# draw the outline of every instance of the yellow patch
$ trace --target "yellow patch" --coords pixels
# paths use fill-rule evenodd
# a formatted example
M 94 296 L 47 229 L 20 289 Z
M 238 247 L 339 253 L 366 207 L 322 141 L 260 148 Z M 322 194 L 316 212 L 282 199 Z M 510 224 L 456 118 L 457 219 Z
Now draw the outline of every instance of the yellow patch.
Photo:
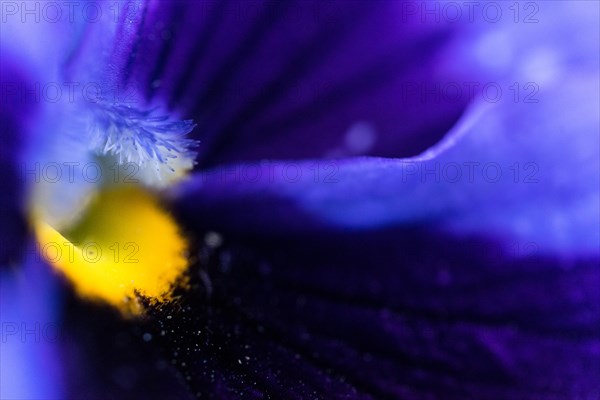
M 181 280 L 181 276 L 188 266 L 186 241 L 181 235 L 175 222 L 160 206 L 152 195 L 140 188 L 123 186 L 105 189 L 93 200 L 76 226 L 62 234 L 43 221 L 33 221 L 41 255 L 68 278 L 82 297 L 94 300 L 103 300 L 116 307 L 126 316 L 140 315 L 144 309 L 137 299 L 136 293 L 146 297 L 152 302 L 164 302 L 172 300 L 172 290 Z

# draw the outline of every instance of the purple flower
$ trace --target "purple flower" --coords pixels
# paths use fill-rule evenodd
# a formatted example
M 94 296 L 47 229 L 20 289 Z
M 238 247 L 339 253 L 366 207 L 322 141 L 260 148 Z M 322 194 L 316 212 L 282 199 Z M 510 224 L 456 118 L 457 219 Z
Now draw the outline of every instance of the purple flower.
M 138 0 L 107 2 L 1 2 L 2 33 L 0 46 L 2 165 L 0 248 L 2 398 L 135 399 L 239 398 L 482 399 L 590 399 L 600 397 L 600 236 L 598 50 L 599 5 L 592 2 L 547 2 L 271 1 Z

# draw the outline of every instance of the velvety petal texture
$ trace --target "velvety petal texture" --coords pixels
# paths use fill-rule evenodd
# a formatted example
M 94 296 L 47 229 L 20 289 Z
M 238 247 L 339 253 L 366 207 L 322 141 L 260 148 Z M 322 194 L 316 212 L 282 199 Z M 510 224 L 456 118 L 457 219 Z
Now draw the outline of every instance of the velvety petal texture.
M 192 276 L 193 290 L 183 295 L 180 307 L 159 310 L 155 340 L 166 349 L 166 354 L 201 398 L 276 398 L 453 399 L 539 399 L 590 398 L 598 394 L 600 306 L 598 257 L 583 258 L 567 263 L 533 253 L 516 260 L 513 247 L 483 238 L 458 239 L 417 229 L 387 229 L 374 232 L 300 235 L 292 238 L 229 240 L 216 250 L 211 235 L 199 254 L 199 271 Z
M 61 340 L 62 368 L 68 378 L 65 382 L 64 399 L 78 399 L 101 400 L 109 399 L 154 400 L 190 400 L 194 399 L 184 379 L 177 371 L 159 347 L 155 345 L 156 335 L 151 321 L 126 321 L 112 308 L 94 303 L 83 302 L 69 288 L 63 287 L 67 294 L 63 306 L 65 316 L 61 326 L 62 330 Z

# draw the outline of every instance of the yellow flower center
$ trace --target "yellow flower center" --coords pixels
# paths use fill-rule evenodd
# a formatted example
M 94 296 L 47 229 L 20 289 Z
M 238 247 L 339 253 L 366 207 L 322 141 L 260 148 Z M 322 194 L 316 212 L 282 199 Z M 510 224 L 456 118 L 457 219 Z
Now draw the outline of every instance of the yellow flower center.
M 183 274 L 188 265 L 186 240 L 182 237 L 174 220 L 162 209 L 153 195 L 139 187 L 120 186 L 104 189 L 93 199 L 82 217 L 73 228 L 61 233 L 45 222 L 34 218 L 33 224 L 39 244 L 39 251 L 44 258 L 71 281 L 79 295 L 90 300 L 102 300 L 116 307 L 126 316 L 140 315 L 144 310 L 138 299 L 139 294 L 153 303 L 173 301 L 172 291 L 179 284 L 184 283 Z

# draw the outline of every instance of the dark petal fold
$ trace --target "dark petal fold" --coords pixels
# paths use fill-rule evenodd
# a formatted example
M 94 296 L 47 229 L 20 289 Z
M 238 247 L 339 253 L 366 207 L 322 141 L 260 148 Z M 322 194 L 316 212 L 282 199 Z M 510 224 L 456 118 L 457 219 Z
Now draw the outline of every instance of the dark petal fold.
M 199 398 L 262 398 L 483 399 L 537 399 L 592 398 L 600 392 L 597 376 L 600 372 L 600 302 L 598 258 L 579 258 L 568 263 L 534 254 L 516 261 L 506 244 L 480 237 L 457 239 L 422 229 L 389 229 L 373 232 L 299 236 L 292 239 L 230 241 L 218 250 L 205 245 L 200 254 L 200 267 L 192 273 L 193 290 L 184 296 L 179 307 L 158 310 L 158 339 Z
M 366 2 L 362 1 L 263 1 L 138 1 L 124 4 L 118 20 L 89 25 L 68 65 L 68 74 L 102 82 L 108 87 L 116 87 L 131 100 L 168 108 L 185 118 L 192 118 L 199 124 L 193 134 L 203 142 L 200 148 L 200 167 L 224 162 L 258 160 L 264 158 L 315 158 L 362 154 L 386 156 L 408 156 L 417 154 L 436 142 L 459 117 L 470 99 L 466 94 L 449 103 L 422 93 L 421 89 L 459 80 L 465 71 L 451 75 L 445 72 L 446 61 L 440 55 L 458 27 L 441 24 L 424 24 L 414 15 L 407 13 L 405 2 L 393 1 Z

